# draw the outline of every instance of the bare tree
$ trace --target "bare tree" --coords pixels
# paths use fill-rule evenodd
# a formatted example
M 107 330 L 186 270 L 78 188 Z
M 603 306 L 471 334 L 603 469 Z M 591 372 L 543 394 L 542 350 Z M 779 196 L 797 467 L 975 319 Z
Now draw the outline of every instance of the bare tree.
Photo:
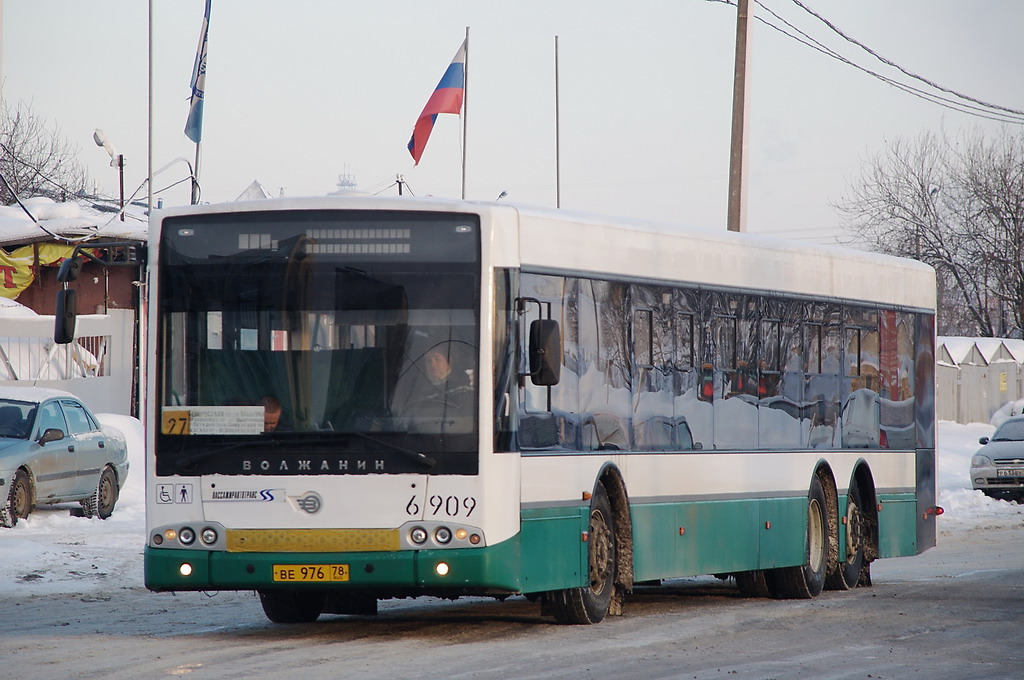
M 88 182 L 87 172 L 77 159 L 79 148 L 67 142 L 55 124 L 48 127 L 46 121 L 35 113 L 30 105 L 21 102 L 12 109 L 5 103 L 0 115 L 0 171 L 18 197 L 46 196 L 58 201 L 66 200 L 70 195 L 85 194 Z M 15 198 L 5 185 L 0 184 L 0 201 L 5 205 L 13 203 Z
M 951 138 L 926 132 L 915 140 L 898 139 L 888 142 L 884 151 L 865 162 L 860 175 L 836 207 L 845 215 L 847 233 L 878 251 L 918 259 L 936 268 L 939 286 L 939 333 L 993 336 L 1020 335 L 1024 320 L 1024 133 L 1012 134 L 1005 130 L 991 139 L 976 131 Z

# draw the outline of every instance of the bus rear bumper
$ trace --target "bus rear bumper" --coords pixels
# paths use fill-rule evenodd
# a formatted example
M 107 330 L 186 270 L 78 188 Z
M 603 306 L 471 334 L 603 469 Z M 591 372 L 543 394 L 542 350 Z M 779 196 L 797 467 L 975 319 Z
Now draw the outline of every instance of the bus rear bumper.
M 155 591 L 174 591 L 259 590 L 275 588 L 333 588 L 376 592 L 381 597 L 395 595 L 520 593 L 520 540 L 516 537 L 494 546 L 466 549 L 378 552 L 312 553 L 264 553 L 169 549 L 147 546 L 144 553 L 146 588 Z M 300 580 L 303 574 L 312 573 L 345 580 Z M 323 572 L 309 568 L 318 566 L 326 567 Z M 280 580 L 289 576 L 297 580 Z M 343 564 L 343 569 L 331 568 Z

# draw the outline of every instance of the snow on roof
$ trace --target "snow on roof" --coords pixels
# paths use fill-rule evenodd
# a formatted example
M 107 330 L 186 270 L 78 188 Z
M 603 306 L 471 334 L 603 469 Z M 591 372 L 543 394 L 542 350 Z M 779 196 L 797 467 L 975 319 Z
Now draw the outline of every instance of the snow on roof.
M 88 236 L 145 241 L 148 233 L 148 222 L 144 208 L 132 205 L 125 213 L 125 220 L 121 222 L 116 213 L 100 204 L 83 199 L 58 203 L 47 197 L 35 197 L 23 200 L 25 206 L 32 214 L 31 218 L 17 203 L 7 206 L 0 206 L 0 245 L 15 245 L 34 242 L 55 240 L 54 235 L 75 239 Z
M 975 344 L 979 352 L 987 363 L 992 363 L 993 360 L 997 359 L 1000 351 L 1003 347 L 1002 339 L 998 338 L 993 338 L 984 337 L 975 339 Z
M 53 388 L 29 386 L 10 386 L 4 385 L 0 387 L 0 397 L 17 401 L 34 402 L 38 402 L 55 397 L 71 397 L 77 399 L 79 398 L 67 391 Z
M 1002 342 L 1008 352 L 1018 364 L 1024 364 L 1024 339 L 1003 339 Z
M 0 296 L 0 317 L 16 317 L 37 316 L 38 314 L 33 310 L 14 300 Z
M 252 183 L 235 199 L 236 201 L 253 200 L 266 199 L 272 197 L 265 187 L 257 180 L 254 179 Z
M 959 337 L 940 337 L 936 338 L 940 346 L 944 346 L 953 362 L 958 365 L 968 356 L 975 346 L 975 338 Z
M 980 359 L 989 365 L 994 361 L 1013 361 L 1019 364 L 1024 364 L 1024 340 L 1020 339 L 981 337 L 963 337 L 939 336 L 937 340 L 939 348 L 944 348 L 955 365 L 964 364 L 971 356 L 972 352 L 977 352 L 975 360 Z

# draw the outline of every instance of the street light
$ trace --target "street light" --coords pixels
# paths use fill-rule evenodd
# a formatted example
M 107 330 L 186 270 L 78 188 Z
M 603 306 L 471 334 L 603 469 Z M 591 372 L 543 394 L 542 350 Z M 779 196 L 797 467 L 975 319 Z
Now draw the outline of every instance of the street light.
M 111 158 L 110 166 L 118 168 L 119 172 L 120 194 L 120 220 L 124 222 L 124 162 L 123 155 L 118 153 L 102 129 L 95 129 L 93 137 L 95 143 L 107 151 Z

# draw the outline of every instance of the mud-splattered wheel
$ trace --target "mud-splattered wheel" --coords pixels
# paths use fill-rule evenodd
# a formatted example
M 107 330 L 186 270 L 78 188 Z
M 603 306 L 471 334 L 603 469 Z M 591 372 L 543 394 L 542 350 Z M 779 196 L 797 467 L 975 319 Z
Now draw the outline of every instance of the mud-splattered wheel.
M 768 589 L 773 597 L 781 599 L 804 599 L 816 597 L 823 590 L 828 566 L 828 528 L 826 499 L 820 478 L 816 474 L 812 479 L 808 495 L 808 513 L 807 558 L 803 566 L 786 567 L 768 570 L 765 573 Z
M 12 479 L 9 493 L 4 506 L 0 511 L 0 526 L 9 527 L 15 526 L 19 518 L 27 518 L 34 507 L 31 484 L 26 471 L 18 469 Z
M 867 530 L 866 519 L 862 511 L 862 501 L 860 491 L 855 480 L 850 487 L 847 500 L 846 523 L 846 558 L 840 565 L 839 572 L 847 588 L 855 588 L 860 580 L 865 560 L 865 547 L 867 540 Z
M 116 474 L 110 466 L 106 466 L 101 474 L 96 488 L 91 496 L 81 502 L 83 513 L 86 517 L 98 517 L 103 520 L 110 517 L 119 496 Z
M 574 624 L 591 624 L 600 622 L 608 614 L 613 593 L 617 564 L 617 540 L 615 532 L 614 519 L 607 493 L 603 485 L 599 483 L 596 487 L 591 502 L 590 518 L 587 544 L 588 550 L 588 567 L 589 585 L 582 587 L 555 591 L 547 595 L 550 611 L 559 623 Z

